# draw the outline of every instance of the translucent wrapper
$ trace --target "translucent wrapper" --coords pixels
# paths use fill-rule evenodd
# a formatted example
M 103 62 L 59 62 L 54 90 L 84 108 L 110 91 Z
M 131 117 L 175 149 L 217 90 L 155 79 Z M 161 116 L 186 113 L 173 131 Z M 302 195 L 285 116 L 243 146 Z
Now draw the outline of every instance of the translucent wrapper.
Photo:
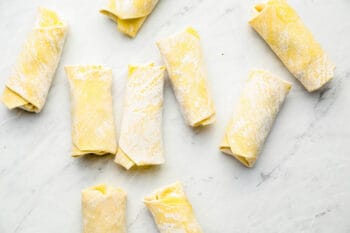
M 20 108 L 30 112 L 40 112 L 44 106 L 56 69 L 60 59 L 67 31 L 67 25 L 58 16 L 54 11 L 44 8 L 39 8 L 39 14 L 35 28 L 32 31 L 29 35 L 20 53 L 15 66 L 7 83 L 2 96 L 2 101 L 9 109 Z
M 268 3 L 255 5 L 253 18 L 248 22 L 260 35 L 277 55 L 288 69 L 304 86 L 309 92 L 317 90 L 323 86 L 333 78 L 335 67 L 311 33 L 306 27 L 294 9 L 284 0 L 269 0 Z
M 128 169 L 134 166 L 158 165 L 164 163 L 163 151 L 162 128 L 163 89 L 164 83 L 164 72 L 165 68 L 161 66 L 155 66 L 152 62 L 151 64 L 140 66 L 129 65 L 129 71 L 127 83 L 121 131 L 120 135 L 118 151 L 114 161 Z
M 113 187 L 107 186 L 103 184 L 86 189 L 82 191 L 82 204 L 83 226 L 83 233 L 126 233 L 126 193 L 122 189 Z
M 135 37 L 141 27 L 146 19 L 152 12 L 159 0 L 108 0 L 107 7 L 100 10 L 100 14 L 101 13 L 107 16 L 117 23 L 118 27 L 118 30 L 131 37 Z
M 144 202 L 147 207 L 151 212 L 159 230 L 162 233 L 202 233 L 201 227 L 199 225 L 195 217 L 194 212 L 191 205 L 188 200 L 185 194 L 181 183 L 177 182 L 176 183 L 160 189 L 154 192 L 151 196 L 144 198 Z
M 203 55 L 200 43 L 200 38 L 197 32 L 192 28 L 188 28 L 182 32 L 158 41 L 157 44 L 164 61 L 177 99 L 181 107 L 184 117 L 188 123 L 190 125 L 194 127 L 208 125 L 215 121 L 215 110 L 213 101 L 208 88 L 207 79 L 207 73 L 205 67 Z
M 220 146 L 220 150 L 225 153 L 232 155 L 247 167 L 252 167 L 255 163 L 266 139 L 272 127 L 276 117 L 283 103 L 291 88 L 291 84 L 273 76 L 268 71 L 257 70 L 251 72 L 233 116 L 226 130 L 226 133 Z
M 116 143 L 115 126 L 113 113 L 111 87 L 112 89 L 112 70 L 99 65 L 86 65 L 84 66 L 66 66 L 65 69 L 70 84 L 71 100 L 72 124 L 72 135 L 73 143 L 72 156 L 79 156 L 87 154 L 95 154 L 99 155 L 110 154 L 115 154 L 117 146 Z

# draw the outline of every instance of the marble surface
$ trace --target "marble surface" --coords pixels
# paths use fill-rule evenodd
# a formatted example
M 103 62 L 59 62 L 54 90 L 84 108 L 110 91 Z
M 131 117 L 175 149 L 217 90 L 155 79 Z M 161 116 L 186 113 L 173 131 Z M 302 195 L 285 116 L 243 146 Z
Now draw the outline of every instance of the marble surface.
M 127 221 L 129 233 L 158 232 L 151 216 L 141 201 L 143 197 L 159 187 L 178 180 L 182 181 L 204 232 L 217 233 L 251 232 L 258 233 L 330 233 L 350 233 L 350 126 L 348 122 L 350 118 L 349 104 L 350 100 L 350 0 L 289 0 L 337 66 L 335 80 L 323 90 L 312 94 L 307 93 L 289 73 L 264 42 L 247 24 L 252 6 L 258 0 L 161 0 L 135 39 L 129 39 L 117 31 L 114 23 L 97 12 L 107 1 L 61 0 L 1 0 L 0 5 L 0 75 L 0 89 L 2 90 L 26 36 L 33 26 L 38 6 L 44 6 L 55 9 L 68 21 L 70 30 L 60 63 L 44 110 L 37 115 L 18 110 L 10 111 L 0 105 L 0 233 L 81 232 L 81 219 L 80 192 L 83 188 L 100 183 L 123 187 L 128 193 Z M 113 92 L 115 117 L 119 130 L 127 67 L 129 63 L 162 62 L 154 41 L 181 29 L 190 24 L 197 29 L 201 36 L 209 74 L 209 81 L 217 109 L 217 122 L 212 126 L 202 129 L 191 129 L 185 125 L 170 85 L 166 82 L 163 126 L 166 163 L 159 167 L 126 171 L 114 163 L 112 157 L 89 157 L 74 159 L 70 157 L 71 141 L 69 87 L 63 68 L 67 64 L 105 64 L 113 69 L 114 77 Z M 252 68 L 267 69 L 293 84 L 293 88 L 279 115 L 256 166 L 252 169 L 245 168 L 234 159 L 219 152 L 218 147 L 226 125 L 237 101 L 244 81 Z

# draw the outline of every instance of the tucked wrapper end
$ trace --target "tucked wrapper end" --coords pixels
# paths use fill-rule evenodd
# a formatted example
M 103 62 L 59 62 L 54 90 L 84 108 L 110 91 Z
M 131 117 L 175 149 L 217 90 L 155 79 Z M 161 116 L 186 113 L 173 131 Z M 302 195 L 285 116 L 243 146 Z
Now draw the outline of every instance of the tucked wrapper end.
M 163 90 L 164 82 L 164 74 L 165 68 L 161 66 L 156 66 L 152 63 L 140 66 L 130 65 L 129 69 L 123 115 L 118 151 L 114 161 L 129 170 L 132 166 L 143 166 L 158 165 L 164 163 L 163 150 L 162 127 Z
M 126 233 L 126 193 L 121 189 L 108 186 L 103 184 L 89 188 L 82 191 L 82 204 L 83 226 L 83 233 Z
M 333 79 L 335 66 L 329 59 L 327 55 L 323 50 L 320 45 L 315 39 L 312 34 L 303 23 L 301 19 L 293 8 L 288 4 L 286 0 L 269 0 L 267 3 L 255 5 L 253 17 L 248 23 L 255 29 L 271 48 L 281 60 L 290 72 L 303 84 L 306 89 L 310 92 L 320 89 L 332 79 Z
M 202 49 L 200 43 L 200 38 L 198 33 L 194 29 L 189 27 L 184 31 L 164 39 L 159 40 L 157 44 L 167 69 L 177 100 L 179 103 L 184 117 L 189 125 L 193 127 L 209 125 L 215 122 L 215 109 L 213 101 L 208 88 L 207 79 L 207 73 L 205 67 Z
M 145 21 L 149 14 L 151 14 L 154 8 L 159 0 L 131 0 L 127 1 L 123 0 L 108 0 L 107 7 L 100 10 L 100 12 L 110 18 L 117 23 L 118 30 L 131 37 L 135 37 L 141 27 Z
M 4 104 L 10 109 L 16 108 L 20 108 L 27 111 L 37 113 L 41 111 L 45 103 L 53 78 L 55 72 L 60 59 L 63 46 L 67 32 L 67 25 L 58 16 L 54 11 L 44 8 L 39 8 L 39 14 L 36 25 L 28 37 L 17 60 L 16 64 L 7 83 L 1 99 Z
M 103 155 L 108 154 L 115 154 L 117 146 L 116 141 L 115 127 L 112 103 L 112 70 L 99 65 L 86 65 L 84 66 L 66 66 L 65 69 L 70 85 L 71 99 L 72 125 L 72 135 L 73 143 L 72 156 L 76 157 L 79 156 L 89 154 Z
M 156 191 L 151 195 L 145 198 L 144 197 L 144 202 L 147 207 L 153 216 L 154 219 L 160 232 L 161 233 L 202 233 L 202 230 L 195 217 L 192 207 L 185 194 L 182 186 L 180 182 L 177 182 L 166 187 L 160 189 Z
M 291 84 L 273 76 L 269 72 L 261 70 L 251 71 L 249 78 L 246 83 L 238 104 L 231 120 L 227 127 L 225 135 L 219 149 L 225 153 L 233 156 L 243 164 L 248 167 L 253 167 L 256 161 L 266 139 L 272 127 L 276 117 L 283 103 L 291 88 Z

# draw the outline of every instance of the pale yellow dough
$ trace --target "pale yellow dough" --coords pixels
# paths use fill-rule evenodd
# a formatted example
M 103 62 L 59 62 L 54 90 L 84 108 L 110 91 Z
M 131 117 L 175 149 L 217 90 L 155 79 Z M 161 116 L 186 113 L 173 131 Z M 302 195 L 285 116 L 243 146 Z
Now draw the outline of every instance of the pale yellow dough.
M 335 67 L 311 33 L 306 27 L 294 9 L 288 4 L 286 0 L 270 0 L 265 4 L 257 4 L 254 8 L 254 17 L 248 22 L 261 36 L 282 61 L 289 70 L 304 86 L 309 92 L 317 90 L 321 88 L 333 78 Z
M 101 13 L 107 16 L 117 23 L 118 26 L 118 30 L 131 37 L 135 37 L 141 27 L 148 16 L 153 10 L 159 0 L 108 0 L 107 7 L 100 10 L 100 14 Z
M 128 169 L 133 166 L 158 165 L 164 162 L 163 154 L 162 125 L 163 92 L 164 80 L 164 72 L 165 68 L 161 66 L 156 66 L 152 63 L 147 65 L 137 66 L 133 65 L 129 66 L 129 71 L 127 83 L 122 124 L 119 142 L 119 148 L 114 161 Z
M 230 122 L 227 127 L 225 135 L 219 149 L 225 153 L 232 155 L 247 167 L 252 167 L 255 163 L 263 145 L 270 131 L 281 106 L 289 92 L 291 88 L 291 84 L 287 82 L 275 77 L 267 71 L 259 70 L 251 72 L 239 101 L 238 105 Z
M 126 193 L 121 189 L 108 186 L 103 184 L 89 188 L 82 191 L 82 204 L 83 226 L 83 233 L 126 233 Z
M 88 154 L 95 154 L 99 155 L 110 154 L 115 154 L 117 149 L 114 118 L 113 113 L 111 87 L 112 89 L 112 70 L 98 65 L 87 65 L 83 66 L 66 66 L 65 69 L 70 85 L 71 94 L 72 130 L 72 135 L 73 143 L 72 156 L 78 156 Z
M 40 112 L 44 106 L 57 66 L 59 62 L 65 39 L 67 32 L 67 26 L 58 16 L 54 11 L 44 8 L 39 8 L 39 14 L 35 28 L 31 32 L 24 45 L 13 70 L 7 83 L 1 99 L 4 104 L 10 109 L 16 108 L 20 108 L 30 112 Z
M 188 28 L 182 32 L 158 41 L 157 44 L 167 69 L 176 97 L 181 107 L 184 117 L 191 127 L 202 126 L 212 124 L 215 120 L 215 109 L 213 101 L 208 88 L 207 79 L 207 73 L 205 67 L 202 49 L 200 43 L 200 38 L 197 32 L 192 28 Z
M 158 190 L 154 192 L 151 196 L 144 198 L 144 202 L 147 207 L 153 216 L 154 219 L 160 232 L 161 233 L 202 233 L 202 230 L 195 217 L 192 207 L 185 194 L 182 186 L 180 182 L 177 182 L 173 184 Z

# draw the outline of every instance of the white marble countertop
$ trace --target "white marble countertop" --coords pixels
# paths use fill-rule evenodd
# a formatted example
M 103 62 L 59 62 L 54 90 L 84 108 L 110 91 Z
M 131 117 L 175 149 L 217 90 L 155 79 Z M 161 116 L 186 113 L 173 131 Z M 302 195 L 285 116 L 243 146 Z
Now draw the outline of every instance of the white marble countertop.
M 117 31 L 114 23 L 97 12 L 107 1 L 61 0 L 1 0 L 0 5 L 0 75 L 0 89 L 2 90 L 26 36 L 33 26 L 38 6 L 43 6 L 57 10 L 68 21 L 70 30 L 59 67 L 44 110 L 38 115 L 16 110 L 10 111 L 0 104 L 0 233 L 52 233 L 81 232 L 81 189 L 100 183 L 122 187 L 128 194 L 127 220 L 129 233 L 157 232 L 153 219 L 142 202 L 142 198 L 157 188 L 177 180 L 182 181 L 200 223 L 205 233 L 317 233 L 350 233 L 350 109 L 350 0 L 289 0 L 337 66 L 335 80 L 323 91 L 310 94 L 296 81 L 257 34 L 248 25 L 252 5 L 258 0 L 161 0 L 135 39 L 129 39 Z M 165 88 L 164 119 L 164 139 L 166 163 L 159 167 L 126 171 L 114 163 L 112 157 L 89 157 L 74 159 L 70 157 L 71 141 L 69 87 L 63 68 L 66 64 L 105 64 L 113 69 L 114 77 L 113 91 L 115 115 L 118 129 L 120 124 L 124 87 L 128 63 L 161 62 L 154 40 L 183 29 L 187 24 L 195 27 L 201 36 L 209 74 L 209 80 L 217 109 L 217 123 L 202 130 L 186 127 L 168 81 Z M 282 109 L 257 163 L 253 169 L 246 169 L 234 159 L 219 152 L 218 147 L 231 113 L 239 96 L 243 83 L 252 67 L 267 69 L 293 84 L 293 88 Z

